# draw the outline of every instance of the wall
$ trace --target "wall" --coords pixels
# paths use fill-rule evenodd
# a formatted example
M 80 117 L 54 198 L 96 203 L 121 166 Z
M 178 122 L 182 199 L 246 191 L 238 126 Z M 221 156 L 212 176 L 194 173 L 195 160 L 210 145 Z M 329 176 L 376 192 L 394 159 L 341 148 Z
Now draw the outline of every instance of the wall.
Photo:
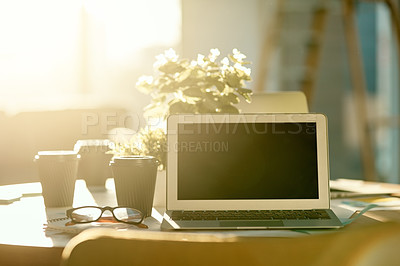
M 328 11 L 325 30 L 323 34 L 320 60 L 316 78 L 315 91 L 315 100 L 310 107 L 311 112 L 319 112 L 327 114 L 329 122 L 331 179 L 343 177 L 352 178 L 362 178 L 359 152 L 357 144 L 347 142 L 347 135 L 354 132 L 354 125 L 350 122 L 350 128 L 346 128 L 348 118 L 347 107 L 348 95 L 351 90 L 347 52 L 343 26 L 340 1 L 320 1 L 312 0 L 302 1 L 290 0 L 282 2 L 282 24 L 277 24 L 279 32 L 276 49 L 270 58 L 272 62 L 266 83 L 263 88 L 267 91 L 282 90 L 299 90 L 304 71 L 305 53 L 310 34 L 311 12 L 323 2 Z M 254 88 L 258 78 L 258 68 L 263 64 L 271 64 L 271 62 L 259 62 L 261 47 L 268 30 L 274 30 L 271 26 L 276 12 L 279 8 L 280 1 L 272 0 L 252 0 L 248 1 L 234 0 L 203 1 L 185 0 L 182 3 L 182 49 L 184 57 L 193 57 L 198 53 L 207 53 L 210 48 L 218 47 L 222 54 L 229 53 L 232 48 L 236 47 L 248 56 L 249 60 L 253 61 L 252 70 L 253 82 L 249 84 L 249 88 Z

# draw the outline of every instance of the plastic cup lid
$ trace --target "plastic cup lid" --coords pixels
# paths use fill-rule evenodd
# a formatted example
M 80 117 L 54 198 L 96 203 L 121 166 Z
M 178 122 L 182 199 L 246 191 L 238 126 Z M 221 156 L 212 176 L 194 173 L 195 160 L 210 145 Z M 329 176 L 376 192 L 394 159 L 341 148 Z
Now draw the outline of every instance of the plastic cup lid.
M 80 155 L 75 152 L 76 151 L 64 150 L 56 150 L 52 151 L 39 151 L 38 153 L 35 157 L 36 160 L 42 158 L 51 159 L 70 160 L 75 160 L 80 158 Z
M 89 139 L 85 140 L 78 140 L 74 146 L 74 150 L 77 151 L 79 151 L 80 147 L 100 146 L 108 146 L 112 143 L 110 140 L 106 139 Z
M 110 163 L 111 164 L 126 165 L 133 164 L 140 165 L 157 164 L 157 160 L 152 156 L 146 156 L 133 155 L 129 156 L 124 156 L 114 157 Z

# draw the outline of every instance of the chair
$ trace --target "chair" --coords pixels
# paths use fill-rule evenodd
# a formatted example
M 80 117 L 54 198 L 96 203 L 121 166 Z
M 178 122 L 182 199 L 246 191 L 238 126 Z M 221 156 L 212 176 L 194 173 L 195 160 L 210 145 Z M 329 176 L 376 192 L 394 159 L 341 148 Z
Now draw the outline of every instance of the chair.
M 106 265 L 217 265 L 323 265 L 355 265 L 359 266 L 380 265 L 400 265 L 400 254 L 397 250 L 400 239 L 400 223 L 383 223 L 370 226 L 364 226 L 354 229 L 346 229 L 321 234 L 290 238 L 238 237 L 228 234 L 215 233 L 159 232 L 130 230 L 126 231 L 117 231 L 110 229 L 95 229 L 87 230 L 71 240 L 63 250 L 61 266 Z
M 308 109 L 307 100 L 304 93 L 299 91 L 288 91 L 284 92 L 262 93 L 255 93 L 252 97 L 252 101 L 253 102 L 249 103 L 242 101 L 237 106 L 241 111 L 243 113 L 308 113 Z

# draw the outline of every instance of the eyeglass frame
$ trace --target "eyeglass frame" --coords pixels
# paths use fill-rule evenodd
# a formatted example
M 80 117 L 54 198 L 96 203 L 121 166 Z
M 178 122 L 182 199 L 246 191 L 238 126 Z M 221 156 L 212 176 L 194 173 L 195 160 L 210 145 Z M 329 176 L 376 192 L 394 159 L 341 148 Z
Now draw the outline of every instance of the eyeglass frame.
M 102 207 L 98 206 L 80 206 L 82 207 L 73 208 L 66 210 L 66 214 L 68 218 L 70 218 L 72 222 L 77 223 L 89 223 L 98 221 L 102 216 L 105 211 L 110 211 L 116 221 L 124 223 L 138 225 L 136 224 L 141 224 L 144 218 L 144 217 L 143 213 L 139 210 L 128 206 L 118 206 L 114 207 L 106 206 Z M 96 208 L 101 210 L 101 212 L 99 216 L 96 220 L 90 221 L 78 222 L 80 221 L 74 221 L 72 214 L 75 211 L 79 209 L 83 209 L 84 208 Z M 141 216 L 141 218 L 139 222 L 131 222 L 123 221 L 117 218 L 114 213 L 114 210 L 120 208 L 128 208 L 137 211 Z

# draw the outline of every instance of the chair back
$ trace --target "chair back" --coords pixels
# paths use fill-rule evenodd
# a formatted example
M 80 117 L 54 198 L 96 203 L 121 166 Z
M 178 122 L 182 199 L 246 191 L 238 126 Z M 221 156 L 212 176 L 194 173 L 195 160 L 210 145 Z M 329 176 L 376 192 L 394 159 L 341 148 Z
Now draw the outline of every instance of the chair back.
M 237 106 L 241 111 L 243 113 L 307 113 L 309 112 L 306 98 L 304 93 L 300 91 L 289 91 L 285 92 L 259 93 L 252 94 L 252 102 L 248 103 L 242 100 Z
M 359 266 L 382 265 L 400 265 L 400 252 L 397 251 L 400 238 L 400 224 L 390 223 L 384 223 L 372 226 L 365 226 L 355 229 L 343 229 L 339 231 L 333 231 L 322 234 L 291 238 L 277 237 L 237 237 L 231 234 L 213 233 L 157 232 L 136 230 L 118 231 L 111 229 L 93 229 L 85 231 L 71 240 L 63 251 L 62 266 L 79 266 L 94 265 L 98 266 L 121 265 L 172 265 L 176 266 L 201 265 L 256 265 L 355 265 Z

